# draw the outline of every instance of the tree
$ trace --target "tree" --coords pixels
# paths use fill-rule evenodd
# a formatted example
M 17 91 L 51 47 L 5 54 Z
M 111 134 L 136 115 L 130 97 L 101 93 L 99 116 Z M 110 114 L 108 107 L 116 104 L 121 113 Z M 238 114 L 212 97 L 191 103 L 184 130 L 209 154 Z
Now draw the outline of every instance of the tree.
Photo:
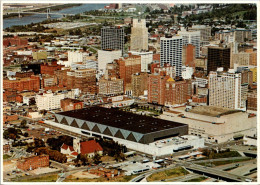
M 82 161 L 82 165 L 86 165 L 88 161 L 88 159 L 87 155 L 80 154 L 80 161 Z
M 24 137 L 28 137 L 29 136 L 28 132 L 25 132 L 24 135 Z
M 147 6 L 145 12 L 148 13 L 150 12 L 150 8 L 148 7 Z
M 101 163 L 100 162 L 101 157 L 96 151 L 95 153 L 95 154 L 93 158 L 95 164 Z
M 21 128 L 26 128 L 27 121 L 25 119 L 21 121 L 23 122 L 20 123 Z

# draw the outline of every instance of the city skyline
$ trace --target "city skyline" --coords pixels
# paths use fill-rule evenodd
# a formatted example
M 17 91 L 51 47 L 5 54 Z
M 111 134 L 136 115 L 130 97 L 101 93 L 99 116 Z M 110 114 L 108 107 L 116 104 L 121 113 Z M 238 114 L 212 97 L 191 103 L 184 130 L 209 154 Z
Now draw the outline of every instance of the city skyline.
M 104 182 L 108 183 L 119 182 L 211 182 L 257 182 L 257 48 L 257 3 L 246 4 L 212 3 L 129 3 L 124 2 L 103 4 L 76 2 L 79 4 L 59 3 L 29 3 L 19 4 L 3 2 L 3 16 L 2 75 L 3 118 L 2 125 L 3 137 L 1 141 L 3 149 L 3 183 L 20 182 Z

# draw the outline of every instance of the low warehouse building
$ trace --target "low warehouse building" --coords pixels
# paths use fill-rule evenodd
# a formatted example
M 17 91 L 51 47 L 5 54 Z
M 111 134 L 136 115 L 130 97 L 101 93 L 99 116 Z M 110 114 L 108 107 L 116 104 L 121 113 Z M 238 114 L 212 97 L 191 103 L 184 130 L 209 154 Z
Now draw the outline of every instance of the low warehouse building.
M 89 135 L 87 136 L 101 137 L 105 139 L 111 139 L 132 149 L 153 155 L 164 155 L 172 153 L 181 149 L 204 147 L 204 139 L 197 137 L 192 137 L 186 136 L 188 133 L 188 126 L 182 123 L 164 120 L 146 116 L 138 115 L 116 109 L 111 109 L 100 107 L 89 107 L 87 108 L 57 113 L 55 115 L 55 122 L 49 121 L 45 121 L 45 123 L 55 126 L 61 127 L 72 132 Z M 182 141 L 176 143 L 174 137 Z M 188 137 L 184 139 L 184 136 Z M 160 144 L 156 143 L 160 142 Z

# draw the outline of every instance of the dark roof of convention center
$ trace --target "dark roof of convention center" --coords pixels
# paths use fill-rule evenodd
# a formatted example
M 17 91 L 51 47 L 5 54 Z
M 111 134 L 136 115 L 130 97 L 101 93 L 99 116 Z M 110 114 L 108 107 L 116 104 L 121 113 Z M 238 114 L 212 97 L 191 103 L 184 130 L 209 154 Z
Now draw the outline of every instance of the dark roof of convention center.
M 129 112 L 127 112 L 113 108 L 106 108 L 93 106 L 93 107 L 63 112 L 58 113 L 58 114 L 74 118 L 101 124 L 118 128 L 127 130 L 144 134 L 150 133 L 177 127 L 185 126 L 186 124 L 165 120 L 155 118 L 147 116 L 139 115 Z

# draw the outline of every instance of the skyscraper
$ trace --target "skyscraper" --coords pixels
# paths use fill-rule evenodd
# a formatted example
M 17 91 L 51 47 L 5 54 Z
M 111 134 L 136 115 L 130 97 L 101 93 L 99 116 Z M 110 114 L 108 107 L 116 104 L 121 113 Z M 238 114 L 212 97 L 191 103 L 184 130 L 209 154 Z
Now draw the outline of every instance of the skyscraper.
M 104 50 L 121 50 L 123 55 L 124 47 L 124 28 L 122 27 L 103 27 L 101 30 L 101 49 Z
M 228 71 L 228 70 L 230 67 L 230 48 L 214 47 L 209 47 L 208 50 L 208 57 L 207 70 L 208 74 L 210 71 L 216 71 L 218 67 L 223 67 L 224 69 L 224 71 Z
M 133 27 L 131 29 L 131 44 L 130 42 L 131 51 L 137 51 L 148 50 L 148 28 L 146 26 L 146 20 L 144 19 L 133 19 Z
M 200 31 L 189 31 L 183 30 L 185 31 L 179 31 L 178 34 L 183 37 L 183 45 L 191 44 L 195 46 L 195 55 L 196 57 L 200 57 Z
M 241 74 L 239 73 L 222 73 L 210 71 L 208 78 L 209 82 L 209 106 L 213 106 L 230 108 L 235 109 L 241 109 L 244 104 L 241 99 Z
M 183 44 L 183 40 L 182 36 L 165 36 L 167 37 L 162 37 L 160 41 L 161 47 L 160 62 L 161 66 L 163 66 L 167 63 L 171 65 L 176 67 L 176 76 L 177 76 L 181 77 L 182 71 L 181 72 L 182 66 L 182 56 Z

